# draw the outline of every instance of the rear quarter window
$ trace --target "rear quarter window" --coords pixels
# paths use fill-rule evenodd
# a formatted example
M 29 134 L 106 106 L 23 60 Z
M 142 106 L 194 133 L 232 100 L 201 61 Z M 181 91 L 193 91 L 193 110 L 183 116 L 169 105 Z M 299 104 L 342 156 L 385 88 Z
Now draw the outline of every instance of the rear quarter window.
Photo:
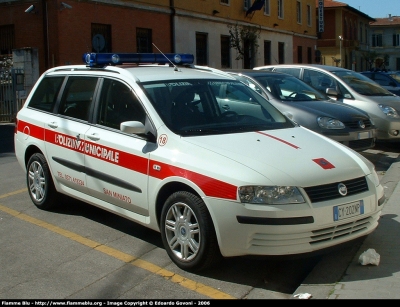
M 29 107 L 43 111 L 52 112 L 55 104 L 62 84 L 65 77 L 45 77 L 40 83 L 36 89 L 27 107 Z

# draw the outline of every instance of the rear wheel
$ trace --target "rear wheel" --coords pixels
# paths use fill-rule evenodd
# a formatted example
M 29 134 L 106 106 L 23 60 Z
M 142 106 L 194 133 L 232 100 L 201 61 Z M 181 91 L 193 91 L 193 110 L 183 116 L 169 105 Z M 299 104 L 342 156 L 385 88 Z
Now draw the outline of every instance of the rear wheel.
M 222 258 L 219 248 L 213 224 L 209 213 L 206 206 L 201 198 L 189 192 L 181 191 L 173 193 L 166 201 L 161 214 L 161 227 L 162 240 L 168 254 L 172 261 L 180 268 L 189 271 L 198 271 L 207 269 L 217 264 Z
M 36 153 L 31 156 L 28 162 L 27 167 L 26 179 L 30 197 L 33 202 L 38 208 L 46 210 L 50 209 L 57 205 L 59 195 L 55 188 L 47 162 L 44 156 L 40 153 Z

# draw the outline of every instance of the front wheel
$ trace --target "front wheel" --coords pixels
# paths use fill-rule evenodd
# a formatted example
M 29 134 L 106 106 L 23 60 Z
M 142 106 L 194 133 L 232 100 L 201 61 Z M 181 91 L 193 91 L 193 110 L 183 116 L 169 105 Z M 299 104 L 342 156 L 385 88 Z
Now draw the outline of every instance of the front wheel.
M 167 200 L 162 210 L 160 229 L 164 246 L 171 260 L 180 268 L 189 271 L 198 271 L 207 269 L 217 264 L 222 258 L 219 248 L 213 224 L 209 213 L 206 206 L 200 197 L 189 192 L 179 191 L 171 195 Z
M 57 204 L 58 198 L 58 193 L 55 188 L 47 162 L 44 156 L 40 153 L 36 153 L 31 156 L 28 162 L 27 166 L 26 179 L 30 197 L 32 201 L 38 208 L 46 210 L 53 208 Z

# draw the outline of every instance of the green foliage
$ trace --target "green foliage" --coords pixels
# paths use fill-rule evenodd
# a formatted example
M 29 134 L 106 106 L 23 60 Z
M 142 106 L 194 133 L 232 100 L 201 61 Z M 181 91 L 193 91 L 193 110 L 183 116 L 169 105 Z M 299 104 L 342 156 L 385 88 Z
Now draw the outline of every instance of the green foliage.
M 13 66 L 13 60 L 12 55 L 0 55 L 0 67 L 7 68 L 9 68 Z
M 385 69 L 385 66 L 389 65 L 389 55 L 387 54 L 382 54 L 378 53 L 375 51 L 364 51 L 362 52 L 361 53 L 361 57 L 365 60 L 366 60 L 369 65 L 369 69 L 371 69 L 376 59 L 381 58 L 383 59 L 382 63 L 380 66 L 375 68 Z
M 361 52 L 361 57 L 368 62 L 369 66 L 369 68 L 371 68 L 373 63 L 374 63 L 375 59 L 379 57 L 380 56 L 377 52 L 367 50 L 369 51 L 365 51 Z

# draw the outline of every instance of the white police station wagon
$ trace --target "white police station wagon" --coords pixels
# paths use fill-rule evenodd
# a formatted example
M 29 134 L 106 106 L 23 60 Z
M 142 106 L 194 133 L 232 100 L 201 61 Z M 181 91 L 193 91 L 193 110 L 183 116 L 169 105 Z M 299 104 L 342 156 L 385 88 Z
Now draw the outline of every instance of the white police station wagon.
M 58 204 L 61 195 L 67 195 L 122 216 L 159 232 L 168 255 L 177 266 L 188 271 L 197 271 L 211 267 L 224 257 L 247 255 L 279 255 L 302 254 L 322 250 L 369 234 L 377 227 L 384 201 L 384 191 L 372 164 L 360 154 L 337 142 L 297 125 L 287 118 L 260 95 L 239 81 L 211 69 L 192 65 L 193 54 L 101 54 L 89 53 L 82 56 L 86 64 L 57 67 L 48 70 L 40 77 L 17 116 L 15 139 L 16 157 L 25 171 L 29 195 L 39 209 L 49 209 Z

